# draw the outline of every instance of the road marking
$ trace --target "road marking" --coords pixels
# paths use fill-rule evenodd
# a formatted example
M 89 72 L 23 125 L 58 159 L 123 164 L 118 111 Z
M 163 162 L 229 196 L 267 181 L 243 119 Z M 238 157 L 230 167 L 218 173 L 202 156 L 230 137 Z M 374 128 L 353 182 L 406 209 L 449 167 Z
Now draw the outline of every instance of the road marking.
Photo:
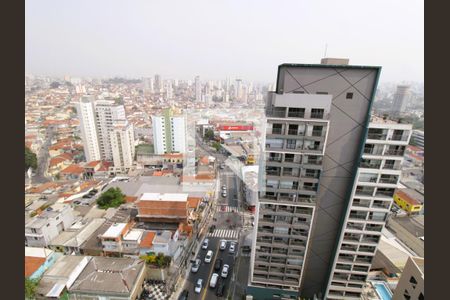
M 208 237 L 214 237 L 225 238 L 231 240 L 236 240 L 238 236 L 238 231 L 234 229 L 216 229 L 212 232 L 214 233 L 208 233 Z
M 208 284 L 210 280 L 212 273 L 214 269 L 214 264 L 216 260 L 217 256 L 219 252 L 218 250 L 214 251 L 216 252 L 214 258 L 211 262 L 210 265 L 211 265 L 211 269 L 209 274 L 206 280 L 204 281 L 206 281 L 205 285 L 205 289 L 203 293 L 202 300 L 204 300 L 207 292 L 209 288 L 209 284 Z

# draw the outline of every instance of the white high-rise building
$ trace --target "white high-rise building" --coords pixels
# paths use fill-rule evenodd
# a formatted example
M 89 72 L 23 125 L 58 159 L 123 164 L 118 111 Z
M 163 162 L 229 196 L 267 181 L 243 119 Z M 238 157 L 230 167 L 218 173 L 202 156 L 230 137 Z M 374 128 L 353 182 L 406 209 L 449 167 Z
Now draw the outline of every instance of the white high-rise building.
M 195 100 L 196 102 L 200 102 L 202 101 L 201 88 L 200 78 L 201 77 L 197 76 L 195 78 Z
M 77 106 L 77 110 L 80 121 L 80 126 L 86 161 L 105 160 L 114 162 L 115 167 L 121 167 L 131 165 L 128 161 L 124 160 L 124 163 L 117 164 L 115 163 L 121 161 L 114 158 L 114 151 L 112 143 L 112 134 L 117 131 L 118 127 L 126 125 L 126 121 L 125 111 L 123 105 L 117 104 L 112 100 L 94 100 L 94 96 L 83 96 Z M 124 137 L 128 135 L 128 139 L 123 138 L 122 145 L 126 139 L 130 145 L 122 146 L 122 148 L 132 148 L 131 161 L 134 157 L 134 135 L 128 133 L 124 133 Z M 125 132 L 133 131 L 133 126 L 130 130 L 127 126 Z M 127 153 L 123 155 L 128 157 Z
M 116 123 L 110 136 L 111 140 L 112 153 L 113 157 L 114 167 L 124 170 L 128 169 L 132 166 L 135 153 L 134 138 L 134 130 L 133 125 L 127 122 L 127 120 L 120 120 L 116 122 Z
M 186 127 L 186 120 L 185 116 L 180 115 L 180 116 L 173 115 L 173 111 L 171 109 L 167 109 L 162 116 L 152 116 L 154 147 L 155 154 L 174 153 L 172 152 L 186 153 L 186 138 L 187 134 Z
M 101 159 L 100 149 L 98 141 L 96 125 L 95 111 L 94 106 L 94 96 L 83 96 L 80 101 L 76 105 L 77 110 L 80 122 L 80 127 L 81 135 L 83 142 L 85 156 L 87 161 L 92 161 Z
M 113 159 L 112 155 L 112 151 L 109 136 L 113 129 L 114 125 L 117 120 L 122 120 L 126 119 L 125 114 L 124 106 L 115 104 L 114 100 L 98 100 L 94 102 L 96 117 L 97 133 L 99 146 L 102 159 L 109 160 Z

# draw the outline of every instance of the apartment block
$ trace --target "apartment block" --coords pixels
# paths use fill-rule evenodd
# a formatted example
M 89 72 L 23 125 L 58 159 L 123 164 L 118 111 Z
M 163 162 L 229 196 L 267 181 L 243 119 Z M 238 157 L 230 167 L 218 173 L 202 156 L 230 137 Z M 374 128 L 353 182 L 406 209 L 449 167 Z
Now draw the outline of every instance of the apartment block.
M 370 269 L 386 222 L 393 202 L 393 198 L 400 179 L 402 160 L 411 135 L 412 124 L 400 124 L 394 121 L 373 117 L 369 126 L 361 160 L 357 171 L 355 181 L 343 224 L 325 297 L 327 299 L 360 299 L 363 287 L 365 283 Z
M 161 154 L 177 152 L 182 153 L 186 153 L 186 137 L 187 135 L 186 120 L 185 116 L 181 115 L 175 115 L 171 108 L 164 111 L 163 115 L 157 116 L 152 116 L 154 147 L 155 154 Z
M 297 299 L 298 296 L 309 299 L 316 297 L 323 300 L 341 231 L 342 224 L 348 205 L 364 146 L 370 118 L 370 112 L 381 68 L 377 67 L 348 65 L 348 60 L 328 59 L 319 64 L 283 64 L 278 67 L 276 92 L 269 92 L 266 104 L 266 119 L 265 161 L 259 166 L 262 170 L 260 181 L 263 187 L 256 208 L 255 233 L 251 260 L 250 281 L 247 291 L 258 299 L 272 299 L 276 297 Z
M 50 242 L 53 239 L 73 224 L 74 218 L 73 210 L 69 205 L 63 204 L 55 204 L 48 208 L 41 214 L 29 220 L 25 225 L 25 245 L 31 247 L 46 247 Z
M 117 121 L 117 122 L 114 126 L 110 136 L 111 140 L 111 146 L 114 168 L 119 171 L 125 172 L 131 168 L 133 164 L 135 154 L 134 135 L 134 130 L 132 124 L 125 120 Z
M 407 262 L 395 291 L 392 298 L 394 300 L 414 300 L 412 299 L 424 300 L 424 259 L 419 257 L 410 257 Z

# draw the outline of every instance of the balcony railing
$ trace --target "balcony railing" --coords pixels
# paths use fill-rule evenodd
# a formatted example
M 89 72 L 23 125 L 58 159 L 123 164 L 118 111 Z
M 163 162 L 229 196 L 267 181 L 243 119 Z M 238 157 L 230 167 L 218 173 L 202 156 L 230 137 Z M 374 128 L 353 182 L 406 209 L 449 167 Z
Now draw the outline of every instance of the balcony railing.
M 323 131 L 321 130 L 313 130 L 312 132 L 312 136 L 319 137 L 323 136 Z
M 393 197 L 394 193 L 394 191 L 382 191 L 378 190 L 375 195 L 376 196 L 387 197 L 391 198 L 389 197 Z
M 375 155 L 382 155 L 382 149 L 365 148 L 364 150 L 364 154 Z
M 299 130 L 297 129 L 289 129 L 288 131 L 288 135 L 297 135 L 299 134 Z
M 268 160 L 268 161 L 277 162 L 281 162 L 281 156 L 279 157 L 270 157 L 269 155 Z
M 324 112 L 311 112 L 310 117 L 310 118 L 319 119 L 323 119 L 324 117 Z
M 387 134 L 370 133 L 368 133 L 367 139 L 380 140 L 386 140 L 387 136 Z
M 397 184 L 398 180 L 397 176 L 396 178 L 380 178 L 379 182 L 382 183 L 393 184 Z
M 282 128 L 272 128 L 272 130 L 270 130 L 269 129 L 268 134 L 283 134 L 283 132 Z
M 276 176 L 280 176 L 280 171 L 266 170 L 266 175 Z
M 303 112 L 288 111 L 288 117 L 297 118 L 304 118 L 305 113 Z
M 286 110 L 278 110 L 275 109 L 267 111 L 268 116 L 271 117 L 276 117 L 285 118 L 286 116 Z
M 375 163 L 361 162 L 360 165 L 361 168 L 368 168 L 375 169 L 379 169 L 381 165 L 380 163 Z
M 408 140 L 408 136 L 406 135 L 391 135 L 393 136 L 389 138 L 389 140 L 396 141 L 406 141 Z

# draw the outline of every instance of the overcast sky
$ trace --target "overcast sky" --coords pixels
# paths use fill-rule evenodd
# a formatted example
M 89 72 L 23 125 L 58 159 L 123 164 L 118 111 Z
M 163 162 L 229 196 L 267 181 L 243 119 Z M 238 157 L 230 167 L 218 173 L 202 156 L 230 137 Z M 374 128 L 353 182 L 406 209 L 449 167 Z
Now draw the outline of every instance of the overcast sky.
M 227 77 L 266 82 L 275 82 L 278 65 L 282 63 L 319 63 L 328 44 L 327 57 L 350 57 L 350 63 L 357 65 L 382 65 L 381 81 L 423 81 L 424 67 L 424 34 L 423 1 L 411 0 L 379 0 L 375 1 L 345 0 L 340 1 L 262 0 L 216 0 L 194 1 L 185 0 L 101 1 L 26 0 L 26 72 L 38 75 L 107 76 L 151 76 L 157 73 L 167 78 L 192 79 L 196 74 L 205 79 L 223 79 Z

